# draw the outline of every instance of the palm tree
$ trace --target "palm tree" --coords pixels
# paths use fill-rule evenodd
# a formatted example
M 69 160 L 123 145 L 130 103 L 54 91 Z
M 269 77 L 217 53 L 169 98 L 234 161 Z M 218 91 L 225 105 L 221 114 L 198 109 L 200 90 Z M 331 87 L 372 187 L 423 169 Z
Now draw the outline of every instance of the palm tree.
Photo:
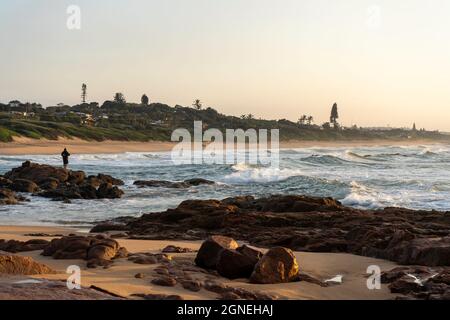
M 198 99 L 196 99 L 193 104 L 193 107 L 198 110 L 202 109 L 202 102 Z
M 141 104 L 144 105 L 148 105 L 149 103 L 149 99 L 147 95 L 145 94 L 143 94 L 141 98 Z

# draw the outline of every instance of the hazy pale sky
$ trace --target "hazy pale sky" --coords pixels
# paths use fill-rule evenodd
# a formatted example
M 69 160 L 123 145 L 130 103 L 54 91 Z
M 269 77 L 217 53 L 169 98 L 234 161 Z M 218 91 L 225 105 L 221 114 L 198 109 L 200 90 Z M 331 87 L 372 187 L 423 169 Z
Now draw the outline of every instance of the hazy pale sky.
M 72 104 L 80 101 L 81 83 L 86 82 L 88 86 L 88 100 L 101 102 L 112 97 L 115 92 L 123 92 L 128 101 L 139 101 L 142 94 L 147 93 L 152 101 L 189 106 L 196 97 L 223 113 L 238 115 L 251 113 L 258 117 L 298 119 L 301 114 L 312 114 L 318 123 L 327 121 L 332 103 L 338 103 L 342 123 L 369 126 L 411 126 L 415 120 L 418 126 L 450 131 L 450 0 L 176 0 L 0 0 L 0 103 L 15 99 L 53 105 L 60 102 Z M 81 30 L 69 30 L 66 25 L 69 16 L 66 11 L 69 5 L 78 5 L 81 10 Z

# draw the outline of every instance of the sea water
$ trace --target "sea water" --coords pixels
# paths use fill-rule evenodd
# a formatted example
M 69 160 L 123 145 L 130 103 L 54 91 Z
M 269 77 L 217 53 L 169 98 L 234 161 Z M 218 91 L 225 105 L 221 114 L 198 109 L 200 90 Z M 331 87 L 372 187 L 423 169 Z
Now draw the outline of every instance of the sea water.
M 346 205 L 359 208 L 374 209 L 395 206 L 417 209 L 450 211 L 450 145 L 435 144 L 419 146 L 338 147 L 290 149 L 280 150 L 280 168 L 242 164 L 228 165 L 173 165 L 169 152 L 124 153 L 118 154 L 73 154 L 70 159 L 70 169 L 83 170 L 89 174 L 106 173 L 125 181 L 124 198 L 111 200 L 73 200 L 72 205 L 27 195 L 32 200 L 21 205 L 0 207 L 0 224 L 55 225 L 88 226 L 94 222 L 121 216 L 138 216 L 144 213 L 160 211 L 175 207 L 182 201 L 188 199 L 221 199 L 232 196 L 249 195 L 260 197 L 275 194 L 300 194 L 336 198 Z M 159 180 L 180 181 L 192 178 L 203 178 L 216 181 L 216 185 L 205 185 L 187 189 L 139 188 L 133 185 L 134 180 Z M 19 165 L 26 160 L 53 165 L 62 165 L 60 156 L 36 155 L 2 156 L 0 151 L 0 175 Z

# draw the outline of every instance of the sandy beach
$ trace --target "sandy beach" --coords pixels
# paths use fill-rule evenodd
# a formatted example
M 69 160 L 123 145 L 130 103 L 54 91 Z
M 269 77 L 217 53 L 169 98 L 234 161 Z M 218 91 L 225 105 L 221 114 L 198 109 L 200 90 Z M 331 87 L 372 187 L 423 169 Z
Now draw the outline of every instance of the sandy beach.
M 21 137 L 16 137 L 13 142 L 7 143 L 0 143 L 0 155 L 38 155 L 59 154 L 63 148 L 68 148 L 72 154 L 108 154 L 130 152 L 159 152 L 170 151 L 177 144 L 172 142 L 150 141 L 152 142 L 118 141 L 105 141 L 101 142 L 93 141 L 87 141 L 75 138 L 73 139 L 60 138 L 59 140 L 38 140 Z M 284 149 L 322 147 L 346 147 L 379 146 L 400 146 L 423 145 L 441 143 L 433 140 L 363 140 L 341 141 L 308 141 L 280 141 L 280 148 Z
M 395 263 L 383 260 L 347 254 L 294 252 L 299 263 L 301 272 L 307 274 L 323 281 L 339 275 L 343 276 L 342 284 L 331 285 L 326 287 L 304 281 L 285 284 L 257 285 L 242 279 L 232 281 L 218 276 L 218 280 L 228 286 L 241 288 L 252 291 L 277 295 L 281 299 L 362 299 L 366 300 L 375 299 L 391 299 L 395 297 L 384 284 L 380 290 L 368 290 L 366 284 L 366 268 L 371 265 L 378 265 L 383 270 L 389 270 L 396 267 Z M 198 292 L 193 292 L 186 290 L 178 284 L 174 287 L 165 287 L 157 286 L 151 283 L 153 271 L 158 265 L 143 265 L 135 264 L 125 259 L 118 260 L 108 269 L 99 268 L 93 269 L 86 269 L 86 261 L 76 260 L 55 260 L 50 257 L 42 257 L 39 251 L 21 253 L 20 255 L 31 257 L 37 261 L 45 264 L 56 270 L 58 274 L 33 276 L 36 279 L 66 280 L 68 276 L 65 271 L 69 265 L 79 265 L 82 270 L 82 286 L 87 287 L 92 285 L 122 297 L 131 298 L 133 294 L 150 294 L 179 295 L 184 299 L 190 300 L 194 299 L 217 299 L 217 294 L 203 289 Z M 0 226 L 0 239 L 8 240 L 12 239 L 24 241 L 32 239 L 43 239 L 50 240 L 50 237 L 31 237 L 26 235 L 31 233 L 60 234 L 66 235 L 77 231 L 67 228 L 47 227 Z M 194 241 L 164 241 L 142 240 L 126 240 L 118 239 L 120 245 L 126 247 L 131 253 L 144 252 L 159 253 L 166 245 L 174 245 L 197 250 L 202 242 Z M 193 261 L 196 253 L 186 253 L 184 254 L 171 254 L 174 260 Z M 191 276 L 196 279 L 205 279 L 205 274 L 192 272 Z M 133 276 L 138 273 L 142 273 L 146 276 L 140 280 Z

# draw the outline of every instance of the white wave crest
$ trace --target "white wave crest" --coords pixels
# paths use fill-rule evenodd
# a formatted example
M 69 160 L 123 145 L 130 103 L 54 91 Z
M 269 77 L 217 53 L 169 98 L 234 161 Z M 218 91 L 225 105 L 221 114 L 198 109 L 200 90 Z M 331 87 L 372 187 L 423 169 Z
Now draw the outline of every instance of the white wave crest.
M 231 184 L 241 184 L 260 183 L 264 183 L 277 182 L 286 180 L 291 177 L 303 175 L 300 170 L 286 169 L 282 169 L 270 167 L 261 167 L 253 166 L 245 164 L 237 164 L 232 167 L 235 172 L 231 173 L 220 180 L 220 182 Z

